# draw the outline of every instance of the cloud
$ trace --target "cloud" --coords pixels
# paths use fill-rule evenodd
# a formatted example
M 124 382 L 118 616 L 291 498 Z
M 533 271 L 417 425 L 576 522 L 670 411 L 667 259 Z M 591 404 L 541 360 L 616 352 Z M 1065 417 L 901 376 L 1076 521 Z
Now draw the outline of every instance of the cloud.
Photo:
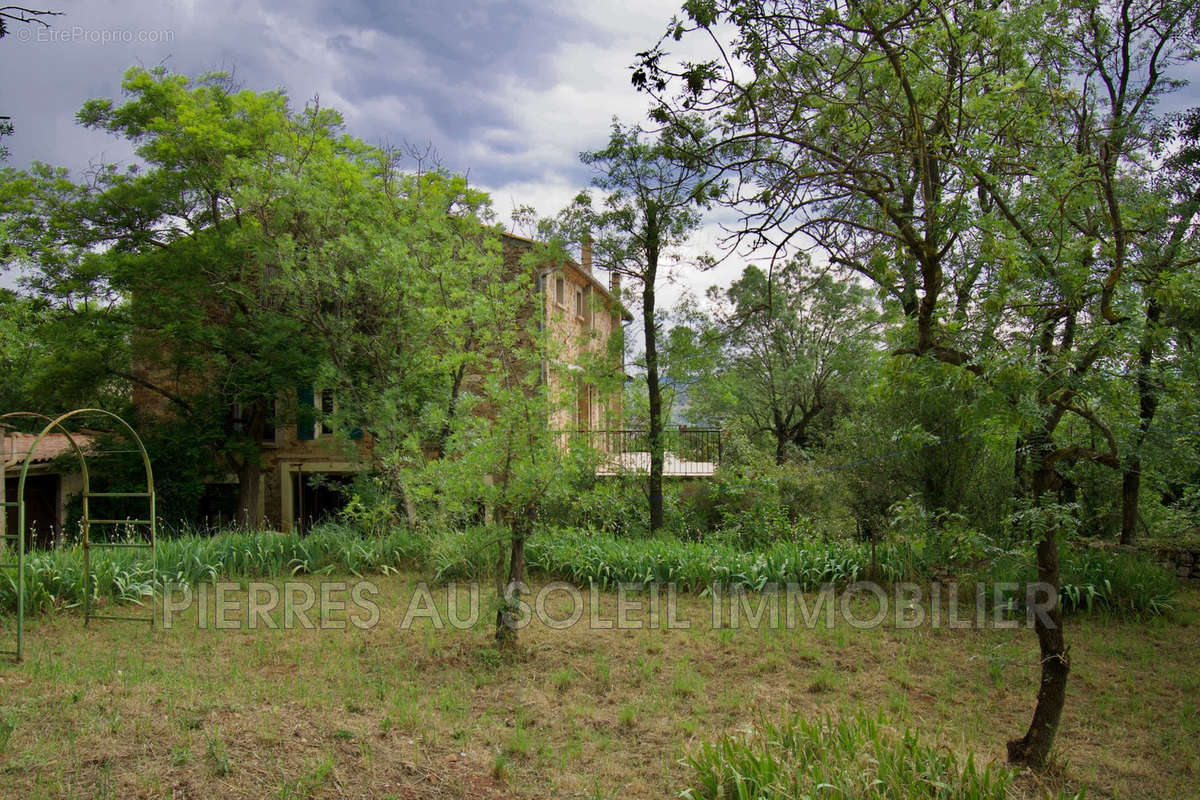
M 90 97 L 118 95 L 121 75 L 130 66 L 164 64 L 184 74 L 231 69 L 246 88 L 262 90 L 283 87 L 298 104 L 315 97 L 343 112 L 351 132 L 369 141 L 433 143 L 448 167 L 468 170 L 487 186 L 502 187 L 533 181 L 559 182 L 561 170 L 580 178 L 577 151 L 602 139 L 617 96 L 628 91 L 627 64 L 632 56 L 631 42 L 643 38 L 631 22 L 649 15 L 639 3 L 621 11 L 632 24 L 622 31 L 589 4 L 551 5 L 530 1 L 458 3 L 431 0 L 338 3 L 218 0 L 206 4 L 102 1 L 66 4 L 50 30 L 19 30 L 0 43 L 0 69 L 21 79 L 9 81 L 2 103 L 18 127 L 10 144 L 13 165 L 22 166 L 36 159 L 80 169 L 103 152 L 128 158 L 128 148 L 103 135 L 74 128 L 73 113 Z M 656 16 L 665 23 L 669 4 Z M 624 110 L 642 110 L 626 101 Z
M 676 0 L 542 3 L 535 0 L 452 2 L 433 0 L 321 3 L 314 0 L 243 2 L 232 0 L 164 3 L 153 0 L 64 0 L 49 32 L 32 30 L 0 40 L 0 71 L 21 77 L 7 83 L 0 112 L 13 115 L 17 134 L 10 140 L 12 166 L 23 167 L 35 159 L 81 171 L 94 161 L 130 161 L 131 146 L 104 133 L 83 130 L 73 119 L 82 102 L 93 97 L 119 98 L 121 75 L 132 65 L 163 65 L 189 76 L 213 70 L 232 71 L 245 89 L 284 89 L 298 106 L 314 98 L 342 112 L 351 133 L 371 143 L 431 145 L 444 167 L 469 173 L 474 183 L 490 192 L 502 221 L 518 206 L 531 205 L 546 216 L 554 213 L 590 182 L 591 171 L 578 160 L 579 152 L 604 146 L 613 115 L 628 123 L 645 119 L 647 100 L 629 84 L 629 67 L 637 53 L 655 44 L 678 6 Z M 685 255 L 713 248 L 716 226 L 708 226 Z M 667 285 L 663 295 L 672 303 L 681 287 Z M 694 278 L 698 290 L 708 285 L 716 274 Z

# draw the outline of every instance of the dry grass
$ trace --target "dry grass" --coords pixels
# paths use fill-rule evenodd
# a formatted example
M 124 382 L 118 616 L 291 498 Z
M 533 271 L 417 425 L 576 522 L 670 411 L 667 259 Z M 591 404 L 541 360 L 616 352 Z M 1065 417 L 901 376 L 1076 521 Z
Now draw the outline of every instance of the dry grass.
M 787 709 L 814 715 L 883 710 L 895 724 L 915 727 L 926 740 L 985 761 L 1002 758 L 1004 738 L 1024 732 L 1036 687 L 1036 647 L 1029 631 L 895 630 L 711 630 L 709 600 L 684 597 L 680 613 L 692 630 L 549 630 L 535 623 L 523 632 L 515 654 L 495 650 L 486 619 L 474 630 L 399 629 L 416 576 L 378 578 L 382 619 L 372 630 L 197 630 L 194 614 L 167 631 L 130 623 L 101 622 L 86 631 L 75 615 L 42 615 L 29 624 L 25 664 L 0 664 L 0 797 L 366 797 L 674 797 L 690 777 L 678 760 L 699 741 Z M 1188 591 L 1172 618 L 1132 624 L 1098 617 L 1070 621 L 1074 668 L 1052 788 L 1087 789 L 1089 797 L 1179 798 L 1193 795 L 1200 773 L 1200 669 L 1200 593 Z M 614 596 L 602 595 L 603 616 L 613 617 Z M 1038 782 L 1026 778 L 1023 791 L 1036 796 Z

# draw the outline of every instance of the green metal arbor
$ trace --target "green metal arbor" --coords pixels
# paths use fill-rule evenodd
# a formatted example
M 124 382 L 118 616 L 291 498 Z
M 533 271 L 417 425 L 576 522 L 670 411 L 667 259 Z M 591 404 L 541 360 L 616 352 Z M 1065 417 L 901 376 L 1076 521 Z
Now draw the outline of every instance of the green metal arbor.
M 101 409 L 83 408 L 53 418 L 33 412 L 13 412 L 0 415 L 0 434 L 3 438 L 3 456 L 0 460 L 0 514 L 7 514 L 8 507 L 17 509 L 16 530 L 5 529 L 0 545 L 0 569 L 15 569 L 15 588 L 17 600 L 15 623 L 15 649 L 0 649 L 0 655 L 13 656 L 18 661 L 22 658 L 24 645 L 26 534 L 25 484 L 38 446 L 47 435 L 58 433 L 64 435 L 79 465 L 83 486 L 81 496 L 82 509 L 81 530 L 83 561 L 83 602 L 85 625 L 93 619 L 111 619 L 147 622 L 153 627 L 153 612 L 149 617 L 141 616 L 97 614 L 92 612 L 93 583 L 91 573 L 90 552 L 92 547 L 127 547 L 148 549 L 153 562 L 156 537 L 156 505 L 152 468 L 144 445 L 134 429 L 120 416 Z M 88 458 L 105 453 L 86 453 L 64 423 L 89 416 L 114 420 L 136 450 L 123 451 L 141 454 L 145 475 L 145 490 L 133 492 L 91 492 Z M 10 500 L 4 495 L 9 455 L 21 458 L 22 454 L 17 453 L 9 421 L 41 420 L 45 425 L 28 447 L 21 463 L 16 496 Z M 135 519 L 101 519 L 91 517 L 90 498 L 143 498 L 147 504 L 146 515 Z M 148 528 L 148 540 L 124 541 L 91 541 L 90 534 L 92 525 L 114 525 Z

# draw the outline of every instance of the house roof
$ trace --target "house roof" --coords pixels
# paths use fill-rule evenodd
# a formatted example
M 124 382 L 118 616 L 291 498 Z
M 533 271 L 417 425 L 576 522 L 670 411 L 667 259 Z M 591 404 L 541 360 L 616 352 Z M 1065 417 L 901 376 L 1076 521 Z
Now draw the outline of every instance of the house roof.
M 618 309 L 625 321 L 632 321 L 634 317 L 604 283 L 593 273 L 586 271 L 574 259 L 568 258 L 567 264 L 582 276 L 588 280 L 594 290 L 598 291 L 602 296 Z M 503 237 L 525 245 L 539 244 L 538 240 L 506 232 L 501 232 Z
M 62 433 L 48 433 L 37 444 L 29 463 L 34 464 L 47 463 L 62 455 L 73 453 L 73 448 L 67 436 Z M 10 466 L 23 464 L 31 448 L 37 438 L 37 434 L 17 433 L 6 433 L 1 440 L 2 444 L 4 465 Z M 71 434 L 78 447 L 86 451 L 94 441 L 88 434 Z

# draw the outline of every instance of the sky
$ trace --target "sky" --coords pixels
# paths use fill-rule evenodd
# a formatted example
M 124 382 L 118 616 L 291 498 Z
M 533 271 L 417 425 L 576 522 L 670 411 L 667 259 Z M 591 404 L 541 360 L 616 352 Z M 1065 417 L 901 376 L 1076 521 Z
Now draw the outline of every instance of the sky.
M 468 174 L 474 184 L 488 191 L 502 221 L 518 206 L 531 205 L 542 215 L 551 216 L 587 185 L 592 172 L 579 162 L 579 152 L 604 147 L 613 115 L 628 123 L 644 121 L 648 98 L 632 90 L 629 68 L 637 52 L 656 44 L 682 0 L 554 0 L 423 0 L 319 2 L 312 0 L 220 0 L 163 2 L 159 0 L 44 0 L 43 6 L 64 12 L 48 29 L 16 24 L 0 43 L 0 113 L 12 115 L 16 133 L 7 141 L 11 165 L 22 169 L 35 159 L 82 172 L 94 161 L 129 162 L 133 156 L 126 144 L 110 135 L 78 127 L 73 116 L 85 100 L 96 97 L 120 98 L 121 75 L 131 66 L 163 66 L 188 76 L 216 70 L 231 72 L 245 89 L 285 89 L 297 106 L 313 98 L 342 112 L 349 132 L 373 144 L 432 146 L 444 167 Z M 682 265 L 665 293 L 671 303 L 688 284 L 697 290 L 733 279 L 743 266 L 730 262 L 702 276 Z M 720 230 L 710 223 L 685 253 L 713 249 Z
M 468 174 L 475 185 L 490 192 L 499 218 L 507 221 L 513 209 L 527 204 L 549 217 L 589 183 L 591 172 L 579 160 L 579 152 L 603 147 L 614 115 L 628 123 L 644 121 L 648 98 L 634 91 L 628 76 L 636 53 L 655 45 L 683 0 L 344 0 L 336 3 L 311 0 L 39 0 L 64 15 L 51 19 L 52 28 L 13 24 L 0 45 L 0 113 L 12 115 L 16 134 L 7 138 L 11 165 L 23 169 L 34 159 L 84 172 L 92 162 L 129 162 L 133 155 L 124 141 L 79 127 L 73 117 L 84 101 L 96 97 L 120 98 L 120 79 L 128 67 L 164 65 L 180 74 L 231 71 L 245 89 L 284 89 L 298 106 L 314 97 L 343 113 L 349 132 L 373 144 L 432 146 L 444 167 Z M 688 258 L 720 250 L 721 228 L 711 217 L 687 248 L 659 295 L 669 307 L 686 288 L 699 293 L 712 284 L 727 285 L 745 266 L 744 258 L 729 257 L 715 270 L 701 274 L 689 267 Z M 1199 62 L 1184 73 L 1195 82 L 1167 103 L 1178 107 L 1198 104 Z M 671 44 L 672 56 L 687 58 L 686 43 Z

